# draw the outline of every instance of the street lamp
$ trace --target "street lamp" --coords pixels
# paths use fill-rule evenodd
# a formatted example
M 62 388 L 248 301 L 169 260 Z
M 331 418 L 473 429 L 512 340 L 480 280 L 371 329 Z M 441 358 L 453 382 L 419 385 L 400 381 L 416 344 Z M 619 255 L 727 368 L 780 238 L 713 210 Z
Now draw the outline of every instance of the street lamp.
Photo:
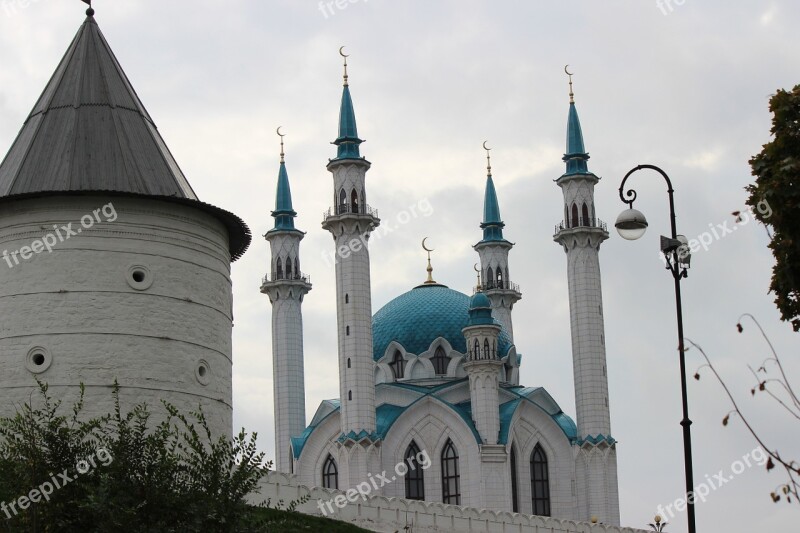
M 677 234 L 672 182 L 662 169 L 653 165 L 639 165 L 628 172 L 622 180 L 619 190 L 620 199 L 630 207 L 620 214 L 615 225 L 620 235 L 627 240 L 635 240 L 643 236 L 647 228 L 647 221 L 642 213 L 632 207 L 637 197 L 636 191 L 632 189 L 624 191 L 626 181 L 634 173 L 640 170 L 647 169 L 656 171 L 665 179 L 668 189 L 671 230 L 671 237 L 661 237 L 660 248 L 666 259 L 666 269 L 670 271 L 674 280 L 677 316 L 679 360 L 680 364 L 683 417 L 680 423 L 683 429 L 685 478 L 686 482 L 688 529 L 688 533 L 696 533 L 693 485 L 693 476 L 691 442 L 691 421 L 688 414 L 688 405 L 682 308 L 680 281 L 687 277 L 691 258 L 687 238 Z

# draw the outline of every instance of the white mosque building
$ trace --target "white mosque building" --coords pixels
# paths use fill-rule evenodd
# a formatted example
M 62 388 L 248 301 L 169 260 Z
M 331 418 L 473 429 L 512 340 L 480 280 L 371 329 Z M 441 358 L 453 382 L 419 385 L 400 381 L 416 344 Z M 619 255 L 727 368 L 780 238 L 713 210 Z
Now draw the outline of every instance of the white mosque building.
M 329 161 L 333 206 L 322 221 L 336 251 L 336 296 L 340 398 L 322 402 L 309 423 L 305 415 L 302 319 L 301 304 L 312 286 L 301 270 L 300 243 L 304 234 L 296 228 L 286 165 L 281 154 L 273 228 L 265 234 L 271 248 L 271 266 L 261 288 L 272 303 L 276 454 L 277 467 L 305 485 L 349 489 L 422 453 L 431 459 L 429 469 L 413 468 L 401 479 L 382 488 L 379 495 L 481 508 L 619 524 L 616 441 L 611 437 L 598 248 L 608 236 L 605 225 L 596 218 L 593 189 L 599 178 L 590 172 L 574 101 L 569 106 L 565 173 L 556 179 L 564 197 L 564 218 L 553 238 L 566 251 L 577 413 L 574 422 L 542 386 L 526 387 L 519 383 L 521 358 L 514 343 L 511 311 L 522 295 L 512 276 L 508 254 L 514 246 L 506 238 L 490 167 L 487 175 L 482 238 L 473 246 L 480 259 L 480 285 L 470 296 L 430 279 L 396 298 L 372 315 L 368 235 L 381 222 L 367 202 L 366 176 L 371 164 L 362 156 L 346 69 L 335 157 Z M 186 413 L 201 403 L 215 434 L 230 435 L 232 426 L 232 307 L 231 264 L 248 249 L 250 229 L 235 215 L 199 200 L 177 164 L 103 36 L 91 10 L 0 166 L 0 243 L 8 269 L 0 262 L 0 413 L 8 414 L 29 400 L 37 377 L 68 405 L 85 385 L 88 414 L 111 412 L 113 382 L 118 381 L 123 409 L 144 401 L 156 410 L 164 398 Z
M 336 255 L 336 298 L 340 397 L 322 402 L 308 425 L 305 414 L 302 320 L 301 304 L 312 286 L 300 268 L 300 242 L 305 234 L 296 228 L 286 165 L 282 149 L 273 227 L 265 236 L 271 246 L 271 267 L 261 288 L 273 304 L 272 318 L 276 457 L 278 470 L 294 474 L 300 484 L 347 490 L 405 462 L 410 468 L 402 479 L 381 488 L 381 495 L 473 507 L 619 524 L 616 443 L 611 436 L 598 248 L 608 236 L 606 225 L 595 217 L 594 186 L 600 179 L 588 170 L 582 133 L 570 85 L 565 173 L 556 180 L 564 199 L 564 217 L 553 238 L 567 254 L 577 425 L 543 387 L 525 387 L 519 383 L 520 356 L 513 341 L 512 309 L 522 296 L 510 273 L 509 253 L 514 245 L 504 238 L 498 199 L 488 164 L 481 238 L 473 247 L 480 257 L 480 283 L 471 297 L 432 280 L 429 261 L 427 281 L 390 301 L 373 315 L 368 236 L 381 222 L 367 200 L 366 176 L 371 164 L 361 153 L 346 64 L 335 157 L 326 164 L 332 175 L 332 205 L 321 226 L 331 234 Z M 429 468 L 413 468 L 422 452 L 431 460 Z

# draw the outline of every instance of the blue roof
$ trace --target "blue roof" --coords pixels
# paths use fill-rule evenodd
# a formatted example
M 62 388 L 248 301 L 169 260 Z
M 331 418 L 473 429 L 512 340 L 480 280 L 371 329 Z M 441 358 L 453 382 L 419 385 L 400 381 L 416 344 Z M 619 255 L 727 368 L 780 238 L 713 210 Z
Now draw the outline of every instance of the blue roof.
M 470 304 L 468 326 L 485 325 L 499 325 L 492 315 L 490 299 L 482 292 L 477 292 L 470 300 Z
M 483 240 L 480 242 L 495 241 L 504 241 L 502 229 L 505 226 L 501 219 L 499 205 L 495 188 L 492 177 L 490 174 L 487 178 L 484 202 L 484 212 L 483 221 L 480 226 L 483 230 Z
M 298 214 L 293 210 L 291 194 L 287 170 L 283 160 L 280 164 L 277 186 L 275 210 L 271 214 L 275 219 L 275 223 L 274 230 L 295 230 L 294 217 Z
M 465 294 L 437 284 L 419 286 L 395 298 L 380 309 L 373 317 L 373 355 L 375 360 L 381 359 L 391 342 L 395 341 L 402 345 L 408 353 L 420 354 L 428 350 L 432 342 L 439 337 L 446 339 L 454 349 L 462 353 L 466 353 L 466 342 L 461 330 L 468 325 L 470 298 Z M 498 341 L 498 351 L 501 358 L 506 355 L 511 346 L 511 339 L 506 329 L 501 329 Z
M 589 172 L 587 162 L 589 156 L 585 150 L 584 141 L 580 122 L 574 102 L 570 102 L 567 129 L 567 151 L 563 158 L 567 165 L 566 175 L 575 174 L 585 174 Z
M 349 159 L 360 158 L 360 153 L 359 146 L 363 141 L 358 137 L 357 128 L 353 104 L 348 84 L 344 85 L 340 109 L 338 138 L 333 142 L 337 147 L 337 155 L 336 159 Z

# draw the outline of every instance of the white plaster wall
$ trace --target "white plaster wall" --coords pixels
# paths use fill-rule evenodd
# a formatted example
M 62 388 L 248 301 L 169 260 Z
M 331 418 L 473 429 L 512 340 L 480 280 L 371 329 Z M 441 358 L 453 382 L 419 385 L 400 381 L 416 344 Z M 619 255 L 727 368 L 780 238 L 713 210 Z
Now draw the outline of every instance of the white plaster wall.
M 72 224 L 73 231 L 81 227 L 80 218 L 111 202 L 118 218 L 113 222 L 101 221 L 47 250 L 12 268 L 0 261 L 0 397 L 0 413 L 8 415 L 29 398 L 35 387 L 34 374 L 26 368 L 26 357 L 35 346 L 45 349 L 52 358 L 51 366 L 37 376 L 50 385 L 50 394 L 69 403 L 76 399 L 80 382 L 86 384 L 86 416 L 113 412 L 111 389 L 115 378 L 120 383 L 123 409 L 130 409 L 135 403 L 146 402 L 156 412 L 162 412 L 161 399 L 174 403 L 184 414 L 202 405 L 215 434 L 231 435 L 232 423 L 231 388 L 231 347 L 232 301 L 227 230 L 212 216 L 191 207 L 154 200 L 119 197 L 67 196 L 5 202 L 0 213 L 0 250 L 15 251 L 52 232 L 54 226 Z M 147 268 L 150 285 L 139 290 L 129 284 L 133 265 Z M 196 373 L 201 363 L 207 367 L 204 385 Z

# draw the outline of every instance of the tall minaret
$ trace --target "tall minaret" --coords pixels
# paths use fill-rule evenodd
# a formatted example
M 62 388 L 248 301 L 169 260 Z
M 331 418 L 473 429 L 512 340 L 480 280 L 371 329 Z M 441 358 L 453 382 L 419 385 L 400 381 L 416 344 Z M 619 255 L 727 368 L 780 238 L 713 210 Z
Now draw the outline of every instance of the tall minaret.
M 275 221 L 275 226 L 264 235 L 271 247 L 271 261 L 270 274 L 264 278 L 261 291 L 269 296 L 272 307 L 272 345 L 276 470 L 284 472 L 293 472 L 293 459 L 291 449 L 291 437 L 300 435 L 304 431 L 306 422 L 305 411 L 303 350 L 303 332 L 301 307 L 304 296 L 312 287 L 309 278 L 300 272 L 299 245 L 305 234 L 295 228 L 293 220 L 297 213 L 293 210 L 289 181 L 284 159 L 283 135 L 278 127 L 278 133 L 281 137 L 280 165 L 278 178 L 275 209 L 271 214 Z
M 492 305 L 493 315 L 509 334 L 513 344 L 513 328 L 511 312 L 515 303 L 522 298 L 518 285 L 512 283 L 509 273 L 508 258 L 509 252 L 514 245 L 503 238 L 503 230 L 504 224 L 501 219 L 497 196 L 493 182 L 489 149 L 484 141 L 483 147 L 487 152 L 487 176 L 484 203 L 484 212 L 483 221 L 480 226 L 483 230 L 483 239 L 474 245 L 474 249 L 479 253 L 481 265 L 481 284 Z
M 597 517 L 600 522 L 607 524 L 619 524 L 619 513 L 615 441 L 610 435 L 610 423 L 601 282 L 598 254 L 601 243 L 609 237 L 605 223 L 595 217 L 594 187 L 600 179 L 588 170 L 586 150 L 575 104 L 570 73 L 570 104 L 567 129 L 567 151 L 563 158 L 567 171 L 555 181 L 562 188 L 564 200 L 564 221 L 557 228 L 553 239 L 565 249 L 568 261 L 568 280 L 574 377 L 578 433 L 576 465 L 579 509 L 583 519 Z
M 354 111 L 348 83 L 346 55 L 344 60 L 344 82 L 339 121 L 339 134 L 334 143 L 337 147 L 337 156 L 328 163 L 327 168 L 333 175 L 334 206 L 325 216 L 322 227 L 331 232 L 335 243 L 336 259 L 335 263 L 340 387 L 340 419 L 344 445 L 358 447 L 340 455 L 340 465 L 346 462 L 346 468 L 340 468 L 340 488 L 347 488 L 367 478 L 369 467 L 367 452 L 373 442 L 376 425 L 375 386 L 373 352 L 370 259 L 367 243 L 370 233 L 380 222 L 376 212 L 367 205 L 365 179 L 370 163 L 360 155 L 359 145 L 363 142 L 358 136 Z

